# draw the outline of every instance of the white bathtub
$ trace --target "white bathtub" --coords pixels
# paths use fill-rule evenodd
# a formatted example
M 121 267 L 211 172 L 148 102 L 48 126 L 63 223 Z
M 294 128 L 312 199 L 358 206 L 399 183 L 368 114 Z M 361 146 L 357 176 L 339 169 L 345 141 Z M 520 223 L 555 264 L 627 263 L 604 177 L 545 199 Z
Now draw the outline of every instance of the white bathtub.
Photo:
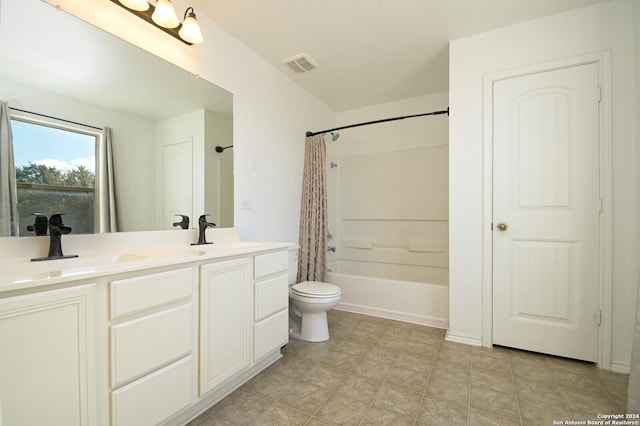
M 440 328 L 448 328 L 449 304 L 449 290 L 447 280 L 442 273 L 435 273 L 431 282 L 421 282 L 407 281 L 390 278 L 376 278 L 359 275 L 338 272 L 333 271 L 327 273 L 326 281 L 339 286 L 342 291 L 341 300 L 336 309 L 424 325 Z

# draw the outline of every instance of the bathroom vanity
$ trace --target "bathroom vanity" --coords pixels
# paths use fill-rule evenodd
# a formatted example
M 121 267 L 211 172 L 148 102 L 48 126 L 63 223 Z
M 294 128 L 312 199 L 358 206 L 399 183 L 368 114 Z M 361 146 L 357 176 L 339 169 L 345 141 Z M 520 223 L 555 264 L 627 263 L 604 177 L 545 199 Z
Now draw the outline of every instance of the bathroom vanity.
M 129 425 L 184 424 L 281 357 L 280 348 L 288 342 L 288 243 L 250 242 L 231 239 L 218 241 L 211 245 L 194 247 L 182 241 L 116 250 L 106 253 L 79 253 L 79 258 L 39 262 L 16 257 L 0 264 L 0 423 L 27 425 L 57 424 L 72 425 Z M 77 242 L 78 249 L 91 243 Z

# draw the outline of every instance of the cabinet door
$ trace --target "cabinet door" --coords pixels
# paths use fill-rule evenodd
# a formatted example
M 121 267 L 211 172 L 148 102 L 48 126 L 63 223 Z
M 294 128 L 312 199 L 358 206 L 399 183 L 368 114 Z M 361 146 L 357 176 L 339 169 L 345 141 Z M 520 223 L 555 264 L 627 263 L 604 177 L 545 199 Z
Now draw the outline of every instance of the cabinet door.
M 251 365 L 252 341 L 252 297 L 250 277 L 250 263 L 248 258 L 239 259 L 214 263 L 201 266 L 201 285 L 200 329 L 200 395 L 212 390 L 219 384 Z
M 97 423 L 95 403 L 96 387 L 95 368 L 95 284 L 89 284 L 75 287 L 1 299 L 0 304 L 0 387 L 0 424 L 11 425 L 88 425 Z

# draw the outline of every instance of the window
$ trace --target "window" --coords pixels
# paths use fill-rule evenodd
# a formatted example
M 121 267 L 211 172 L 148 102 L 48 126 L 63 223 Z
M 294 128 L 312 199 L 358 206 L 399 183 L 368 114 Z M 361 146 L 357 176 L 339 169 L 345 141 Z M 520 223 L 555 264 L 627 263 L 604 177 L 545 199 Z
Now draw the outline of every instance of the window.
M 55 213 L 64 213 L 64 223 L 73 228 L 73 233 L 94 233 L 96 149 L 100 134 L 78 125 L 67 124 L 61 125 L 54 121 L 36 120 L 12 114 L 11 120 L 16 174 L 19 226 L 19 235 L 35 235 L 27 231 L 27 226 L 34 222 L 33 213 L 39 213 L 48 217 Z

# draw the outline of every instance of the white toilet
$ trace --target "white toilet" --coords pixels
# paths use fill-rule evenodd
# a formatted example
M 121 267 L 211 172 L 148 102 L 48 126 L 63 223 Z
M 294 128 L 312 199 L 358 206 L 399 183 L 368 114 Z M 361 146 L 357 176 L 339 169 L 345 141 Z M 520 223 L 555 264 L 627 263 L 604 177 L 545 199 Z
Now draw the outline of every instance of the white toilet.
M 326 313 L 337 305 L 341 296 L 341 290 L 338 286 L 328 283 L 313 281 L 307 281 L 296 284 L 296 280 L 298 264 L 298 247 L 289 249 L 289 288 L 290 310 L 290 319 L 293 323 L 290 327 L 291 333 L 303 340 L 311 342 L 321 342 L 329 339 L 329 333 Z

